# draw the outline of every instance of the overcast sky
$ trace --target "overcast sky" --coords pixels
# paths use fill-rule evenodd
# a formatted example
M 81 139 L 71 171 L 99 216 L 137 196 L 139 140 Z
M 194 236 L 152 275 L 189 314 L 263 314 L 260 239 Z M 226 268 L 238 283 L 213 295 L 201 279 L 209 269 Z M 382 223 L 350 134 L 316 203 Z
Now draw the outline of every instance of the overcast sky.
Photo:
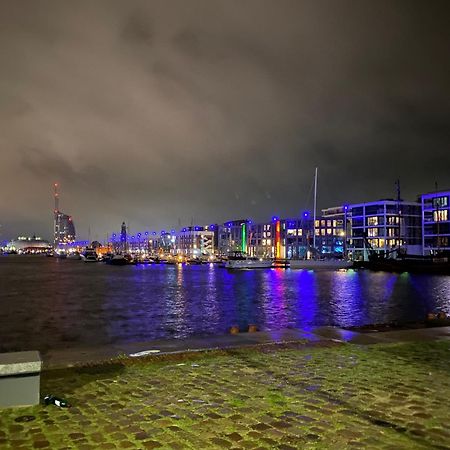
M 265 221 L 275 214 L 292 217 L 311 207 L 311 186 L 316 165 L 319 169 L 319 208 L 395 196 L 395 180 L 400 177 L 403 199 L 415 200 L 417 194 L 450 185 L 450 114 L 449 1 L 316 0 L 128 1 L 0 0 L 0 209 L 1 239 L 34 232 L 50 239 L 52 232 L 52 187 L 55 180 L 61 184 L 60 208 L 73 216 L 80 237 L 103 238 L 127 220 L 133 232 L 216 222 L 245 217 Z

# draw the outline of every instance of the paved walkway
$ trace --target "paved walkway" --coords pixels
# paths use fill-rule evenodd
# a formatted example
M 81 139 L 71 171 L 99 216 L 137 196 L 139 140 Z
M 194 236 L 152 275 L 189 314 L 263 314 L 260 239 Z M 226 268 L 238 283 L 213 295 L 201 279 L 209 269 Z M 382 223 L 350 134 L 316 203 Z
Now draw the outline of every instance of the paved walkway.
M 328 326 L 313 328 L 309 330 L 288 329 L 271 332 L 240 333 L 236 335 L 209 336 L 202 338 L 192 338 L 180 340 L 161 340 L 138 343 L 133 343 L 90 348 L 79 348 L 49 351 L 43 354 L 44 368 L 51 369 L 96 364 L 131 355 L 141 356 L 162 355 L 191 352 L 199 352 L 207 350 L 245 348 L 270 344 L 303 342 L 313 343 L 333 341 L 339 341 L 362 345 L 368 345 L 380 343 L 406 342 L 413 341 L 427 341 L 441 339 L 450 339 L 450 327 L 438 327 L 418 329 L 361 333 Z
M 89 348 L 78 348 L 49 351 L 43 353 L 44 367 L 50 369 L 93 364 L 110 361 L 117 358 L 146 356 L 201 352 L 209 350 L 244 348 L 270 344 L 301 342 L 316 342 L 328 339 L 306 331 L 295 329 L 286 329 L 272 332 L 240 333 L 236 335 L 224 335 L 190 338 L 179 340 L 157 340 L 146 342 L 122 344 Z
M 378 333 L 355 333 L 322 326 L 307 333 L 288 329 L 276 335 L 260 333 L 218 337 L 205 342 L 191 340 L 182 345 L 166 342 L 118 347 L 111 354 L 103 348 L 101 355 L 106 359 L 120 351 L 127 354 L 150 350 L 166 351 L 166 356 L 130 364 L 134 358 L 116 358 L 114 363 L 91 367 L 76 367 L 43 372 L 41 394 L 51 393 L 65 397 L 74 405 L 69 409 L 46 406 L 6 409 L 0 412 L 0 448 L 11 449 L 45 448 L 102 449 L 136 448 L 141 449 L 335 449 L 450 449 L 450 432 L 448 427 L 450 387 L 450 328 L 398 331 Z M 47 355 L 50 366 L 88 362 L 96 354 L 87 352 L 82 358 L 58 359 L 59 351 Z M 185 352 L 223 345 L 228 349 L 206 352 Z

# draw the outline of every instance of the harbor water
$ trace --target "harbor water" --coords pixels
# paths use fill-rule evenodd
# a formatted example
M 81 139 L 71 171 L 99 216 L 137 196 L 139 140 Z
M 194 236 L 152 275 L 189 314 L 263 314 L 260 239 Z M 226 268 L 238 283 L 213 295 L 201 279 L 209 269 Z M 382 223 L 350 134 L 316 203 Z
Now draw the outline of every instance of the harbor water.
M 229 271 L 212 264 L 202 265 L 168 265 L 158 264 L 116 267 L 103 264 L 34 256 L 9 255 L 0 257 L 0 351 L 42 350 L 147 341 L 157 339 L 180 339 L 190 336 L 203 336 L 225 334 L 234 324 L 245 330 L 253 323 L 261 330 L 275 330 L 285 328 L 309 328 L 320 325 L 353 326 L 397 321 L 406 322 L 421 320 L 431 311 L 443 311 L 450 315 L 450 276 L 399 274 L 353 270 L 316 272 L 300 270 L 273 269 L 246 271 Z

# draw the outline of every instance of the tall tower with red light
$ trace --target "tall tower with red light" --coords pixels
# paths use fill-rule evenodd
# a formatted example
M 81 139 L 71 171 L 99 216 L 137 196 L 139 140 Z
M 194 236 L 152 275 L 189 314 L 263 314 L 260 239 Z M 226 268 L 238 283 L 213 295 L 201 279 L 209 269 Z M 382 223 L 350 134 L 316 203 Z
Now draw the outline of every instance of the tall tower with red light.
M 72 244 L 75 240 L 76 235 L 75 232 L 75 227 L 73 222 L 72 217 L 64 213 L 59 210 L 59 184 L 55 182 L 53 186 L 54 190 L 54 209 L 53 213 L 54 217 L 54 246 L 55 248 Z
M 59 204 L 59 200 L 58 183 L 54 182 L 54 209 L 53 213 L 54 219 L 54 245 L 56 248 L 59 242 L 59 227 L 58 222 Z

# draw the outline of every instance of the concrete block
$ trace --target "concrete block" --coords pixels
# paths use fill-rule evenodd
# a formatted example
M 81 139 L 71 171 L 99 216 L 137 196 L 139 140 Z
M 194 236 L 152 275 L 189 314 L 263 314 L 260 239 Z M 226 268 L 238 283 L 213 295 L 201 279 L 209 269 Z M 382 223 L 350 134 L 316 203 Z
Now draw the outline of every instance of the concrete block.
M 28 406 L 38 404 L 40 400 L 40 375 L 42 364 L 39 352 L 35 351 L 28 351 L 26 352 L 18 352 L 4 353 L 0 354 L 0 407 L 23 406 Z

